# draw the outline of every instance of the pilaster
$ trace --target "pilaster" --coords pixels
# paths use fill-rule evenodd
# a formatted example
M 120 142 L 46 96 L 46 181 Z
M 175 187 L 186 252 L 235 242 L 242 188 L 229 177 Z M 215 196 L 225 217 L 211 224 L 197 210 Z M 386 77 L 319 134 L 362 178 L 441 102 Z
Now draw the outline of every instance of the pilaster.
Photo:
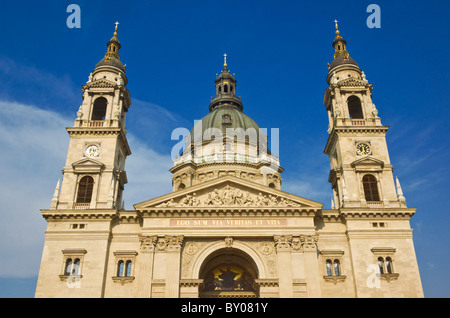
M 300 235 L 300 240 L 304 254 L 305 267 L 307 271 L 306 276 L 306 280 L 307 286 L 308 296 L 314 298 L 321 297 L 320 277 L 318 259 L 317 246 L 318 236 L 314 235 Z
M 275 245 L 277 254 L 277 258 L 279 281 L 279 298 L 293 298 L 292 270 L 291 251 L 292 240 L 293 240 L 292 235 L 282 235 L 280 236 L 274 236 Z
M 139 262 L 138 264 L 139 268 L 138 293 L 138 298 L 151 298 L 153 273 L 154 259 L 155 247 L 157 240 L 157 236 L 152 236 L 143 235 L 139 236 L 140 246 L 140 257 L 138 258 Z

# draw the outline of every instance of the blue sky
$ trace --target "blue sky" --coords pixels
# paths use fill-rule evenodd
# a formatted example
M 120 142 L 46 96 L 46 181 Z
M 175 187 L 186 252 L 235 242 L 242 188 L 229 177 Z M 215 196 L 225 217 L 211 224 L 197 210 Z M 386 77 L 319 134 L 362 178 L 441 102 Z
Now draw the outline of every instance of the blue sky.
M 328 119 L 322 100 L 326 85 L 327 65 L 333 58 L 334 19 L 338 20 L 350 54 L 358 63 L 374 86 L 373 97 L 383 124 L 390 127 L 387 138 L 391 161 L 400 180 L 409 207 L 416 207 L 417 211 L 411 222 L 425 297 L 450 297 L 450 259 L 448 245 L 450 170 L 447 160 L 450 155 L 448 122 L 449 114 L 450 52 L 448 15 L 450 2 L 446 1 L 255 1 L 180 0 L 154 1 L 59 1 L 25 1 L 4 3 L 0 12 L 0 148 L 0 174 L 3 180 L 0 191 L 2 221 L 0 225 L 0 297 L 33 297 L 46 225 L 38 209 L 49 207 L 54 188 L 64 165 L 68 142 L 65 127 L 72 125 L 82 98 L 80 89 L 97 63 L 103 56 L 114 29 L 114 22 L 119 21 L 120 58 L 126 65 L 132 104 L 127 120 L 128 136 L 132 153 L 126 164 L 129 182 L 124 192 L 126 207 L 170 191 L 170 151 L 176 142 L 170 139 L 171 131 L 178 127 L 192 128 L 194 122 L 207 114 L 210 98 L 214 93 L 214 78 L 222 68 L 224 52 L 228 54 L 228 67 L 238 80 L 237 95 L 242 97 L 245 112 L 263 128 L 280 128 L 280 160 L 284 169 L 282 190 L 330 205 L 331 189 L 328 182 L 329 162 L 323 151 L 327 136 Z M 381 29 L 371 29 L 366 26 L 367 5 L 377 3 L 381 9 Z M 81 29 L 68 29 L 66 7 L 73 2 L 81 7 Z

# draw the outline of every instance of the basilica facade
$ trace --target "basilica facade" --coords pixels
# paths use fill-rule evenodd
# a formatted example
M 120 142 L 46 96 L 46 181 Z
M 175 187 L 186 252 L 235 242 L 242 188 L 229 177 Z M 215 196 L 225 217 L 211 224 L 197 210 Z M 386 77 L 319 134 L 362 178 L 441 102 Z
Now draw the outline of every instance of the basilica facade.
M 324 152 L 330 159 L 329 180 L 333 194 L 331 209 L 324 209 L 322 203 L 284 192 L 281 185 L 283 169 L 278 158 L 272 155 L 258 124 L 245 113 L 242 101 L 236 94 L 236 81 L 225 60 L 222 72 L 215 79 L 216 96 L 209 103 L 209 113 L 193 127 L 182 152 L 171 168 L 173 189 L 170 193 L 135 204 L 132 210 L 124 209 L 122 196 L 127 180 L 125 161 L 131 152 L 126 135 L 125 125 L 131 101 L 127 85 L 126 67 L 122 64 L 116 23 L 115 33 L 107 44 L 107 52 L 82 87 L 83 101 L 76 114 L 73 127 L 67 128 L 70 139 L 62 181 L 57 184 L 49 209 L 40 210 L 48 223 L 35 297 L 137 297 L 141 298 L 236 297 L 424 297 L 414 248 L 410 220 L 416 210 L 407 206 L 398 179 L 394 178 L 385 137 L 389 127 L 383 126 L 372 98 L 372 86 L 366 79 L 363 71 L 349 53 L 337 26 L 333 46 L 334 56 L 326 75 L 327 86 L 323 101 L 328 117 L 328 140 L 324 140 Z

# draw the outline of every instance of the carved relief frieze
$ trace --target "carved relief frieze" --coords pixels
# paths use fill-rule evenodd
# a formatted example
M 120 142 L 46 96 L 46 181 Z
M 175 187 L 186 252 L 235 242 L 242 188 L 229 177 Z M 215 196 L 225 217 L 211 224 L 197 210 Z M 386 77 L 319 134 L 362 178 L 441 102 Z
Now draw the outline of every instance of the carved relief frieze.
M 277 268 L 275 248 L 274 242 L 273 240 L 267 241 L 269 240 L 254 240 L 256 241 L 251 241 L 245 242 L 248 244 L 258 252 L 262 259 L 266 267 L 268 277 L 277 277 Z
M 257 195 L 244 190 L 227 185 L 221 189 L 217 189 L 217 188 L 203 196 L 199 196 L 195 193 L 187 194 L 176 201 L 173 198 L 156 206 L 159 207 L 181 207 L 214 206 L 239 206 L 244 207 L 248 206 L 255 207 L 300 207 L 300 204 L 286 198 L 280 197 L 270 194 L 264 194 L 260 192 Z
M 269 255 L 269 254 L 273 253 L 273 243 L 267 242 L 262 242 L 259 246 L 258 250 L 263 254 L 265 255 Z
M 190 241 L 186 242 L 182 251 L 181 264 L 181 274 L 182 278 L 186 278 L 190 277 L 192 266 L 193 261 L 194 261 L 196 256 L 200 250 L 201 250 L 206 246 L 204 245 L 211 244 L 206 241 L 200 241 Z

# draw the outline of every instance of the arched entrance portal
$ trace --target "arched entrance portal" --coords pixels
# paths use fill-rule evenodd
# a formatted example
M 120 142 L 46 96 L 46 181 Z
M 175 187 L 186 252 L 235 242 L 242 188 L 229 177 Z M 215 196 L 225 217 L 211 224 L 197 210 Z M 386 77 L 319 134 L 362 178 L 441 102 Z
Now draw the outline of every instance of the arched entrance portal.
M 246 254 L 239 250 L 231 248 L 224 248 L 214 252 L 206 258 L 202 265 L 200 272 L 200 277 L 204 281 L 199 287 L 199 297 L 204 298 L 242 297 L 251 298 L 259 297 L 259 289 L 255 281 L 258 277 L 258 272 L 257 267 L 251 258 Z

